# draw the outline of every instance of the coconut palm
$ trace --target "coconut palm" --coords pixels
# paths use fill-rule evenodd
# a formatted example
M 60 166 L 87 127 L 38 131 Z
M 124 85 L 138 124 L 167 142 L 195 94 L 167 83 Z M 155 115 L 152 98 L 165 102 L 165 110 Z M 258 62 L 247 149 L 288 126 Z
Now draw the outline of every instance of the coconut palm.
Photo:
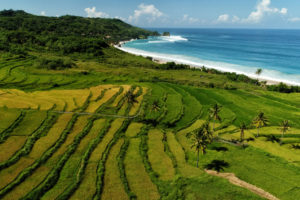
M 203 155 L 206 153 L 207 146 L 212 142 L 212 137 L 213 139 L 212 133 L 210 130 L 209 122 L 204 123 L 199 129 L 195 130 L 192 134 L 192 137 L 193 145 L 190 147 L 195 149 L 197 152 L 197 167 L 199 166 L 199 162 L 200 152 L 201 151 Z
M 131 91 L 128 91 L 125 95 L 125 99 L 128 104 L 128 105 L 133 106 L 135 102 L 136 104 L 138 101 L 136 99 L 136 95 L 132 92 L 134 91 L 129 90 Z
M 151 111 L 155 111 L 156 112 L 160 110 L 160 107 L 159 102 L 160 101 L 156 100 L 152 103 Z
M 287 120 L 283 120 L 281 123 L 281 128 L 280 128 L 282 132 L 282 138 L 283 138 L 285 133 L 290 129 L 289 121 Z
M 240 127 L 240 141 L 243 142 L 244 140 L 244 133 L 247 128 L 246 124 L 243 122 L 241 123 L 239 129 Z
M 269 123 L 268 122 L 267 116 L 266 118 L 263 112 L 260 112 L 257 117 L 253 120 L 253 124 L 256 126 L 257 130 L 257 138 L 259 135 L 260 128 L 265 126 Z
M 257 69 L 258 70 L 254 73 L 258 76 L 260 76 L 263 70 L 261 68 Z
M 213 120 L 213 132 L 215 132 L 214 128 L 215 124 L 215 122 L 216 120 L 221 121 L 221 116 L 220 118 L 219 114 L 221 110 L 221 106 L 220 106 L 217 104 L 216 104 L 211 108 L 210 109 L 210 116 Z

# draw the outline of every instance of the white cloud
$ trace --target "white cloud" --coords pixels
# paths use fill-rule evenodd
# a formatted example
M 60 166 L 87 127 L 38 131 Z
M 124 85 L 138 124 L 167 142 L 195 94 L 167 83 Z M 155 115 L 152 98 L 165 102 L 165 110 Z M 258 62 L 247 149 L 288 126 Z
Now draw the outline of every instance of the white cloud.
M 46 12 L 45 11 L 41 11 L 40 15 L 45 16 L 46 16 Z
M 239 20 L 241 19 L 237 16 L 233 16 L 232 21 L 234 23 L 241 21 Z
M 184 16 L 183 14 L 182 22 L 187 22 L 191 24 L 194 23 L 199 22 L 199 19 L 191 17 L 188 16 L 190 15 L 185 14 Z
M 288 10 L 287 8 L 282 8 L 280 12 L 280 13 L 284 15 L 287 14 Z
M 222 14 L 224 15 L 220 15 L 217 20 L 217 22 L 228 22 L 230 17 L 228 14 Z
M 135 10 L 133 15 L 131 16 L 129 16 L 128 20 L 129 22 L 133 22 L 137 23 L 141 17 L 145 17 L 146 15 L 146 20 L 147 18 L 148 22 L 152 22 L 156 20 L 158 18 L 162 17 L 164 14 L 158 9 L 153 5 L 147 5 L 142 3 L 137 7 L 139 8 Z
M 257 5 L 255 11 L 251 12 L 248 18 L 242 20 L 242 21 L 248 23 L 246 22 L 253 23 L 257 23 L 261 22 L 261 21 L 266 14 L 280 14 L 284 15 L 287 14 L 288 10 L 287 8 L 277 9 L 279 8 L 274 8 L 270 7 L 271 5 L 271 0 L 261 0 Z
M 289 18 L 288 21 L 291 22 L 300 22 L 300 17 L 296 17 L 292 18 Z
M 105 13 L 100 11 L 96 11 L 96 7 L 91 7 L 93 8 L 86 8 L 83 10 L 87 13 L 87 17 L 94 18 L 108 18 L 109 16 L 109 15 Z

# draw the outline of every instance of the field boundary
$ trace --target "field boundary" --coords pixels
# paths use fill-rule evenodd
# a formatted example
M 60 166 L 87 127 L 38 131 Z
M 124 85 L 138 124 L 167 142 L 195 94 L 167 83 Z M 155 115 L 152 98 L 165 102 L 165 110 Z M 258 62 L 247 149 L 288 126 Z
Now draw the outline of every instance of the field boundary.
M 139 109 L 139 111 L 136 115 L 128 116 L 117 115 L 105 114 L 98 113 L 82 112 L 65 111 L 47 111 L 50 113 L 67 114 L 85 115 L 96 116 L 105 117 L 122 118 L 129 119 L 133 119 L 137 117 L 141 114 L 142 110 L 143 109 Z M 40 110 L 32 109 L 26 109 L 26 111 L 38 111 Z

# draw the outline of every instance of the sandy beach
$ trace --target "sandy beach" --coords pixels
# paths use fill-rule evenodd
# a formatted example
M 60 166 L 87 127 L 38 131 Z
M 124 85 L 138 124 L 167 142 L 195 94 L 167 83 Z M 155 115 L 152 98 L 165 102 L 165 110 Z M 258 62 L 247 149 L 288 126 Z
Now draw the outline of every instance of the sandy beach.
M 164 64 L 168 62 L 174 62 L 177 64 L 186 64 L 190 66 L 192 68 L 200 68 L 199 65 L 192 65 L 188 63 L 181 62 L 175 61 L 171 59 L 166 59 L 156 56 L 151 55 L 147 55 L 144 53 L 139 53 L 126 50 L 128 49 L 123 48 L 123 45 L 128 42 L 131 42 L 129 41 L 123 41 L 113 47 L 117 48 L 122 51 L 132 54 L 145 57 L 149 57 L 149 56 L 153 58 L 153 61 L 160 64 Z M 251 78 L 256 79 L 257 79 L 262 82 L 262 81 L 266 81 L 266 84 L 269 85 L 276 85 L 280 83 L 280 81 L 278 81 L 262 78 L 255 76 L 250 76 L 246 74 L 244 74 Z M 221 71 L 223 72 L 227 72 L 219 69 L 216 69 Z M 287 85 L 291 85 L 292 84 L 286 83 Z M 211 67 L 204 66 L 204 67 L 209 68 Z M 236 73 L 239 74 L 241 73 Z M 132 39 L 131 41 L 133 41 Z

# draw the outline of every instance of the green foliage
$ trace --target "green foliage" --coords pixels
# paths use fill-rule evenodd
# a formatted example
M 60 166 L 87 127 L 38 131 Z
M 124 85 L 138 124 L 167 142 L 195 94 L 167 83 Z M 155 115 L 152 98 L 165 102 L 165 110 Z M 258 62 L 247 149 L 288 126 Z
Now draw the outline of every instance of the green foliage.
M 3 130 L 0 134 L 0 144 L 4 142 L 7 138 L 11 132 L 13 132 L 14 129 L 19 126 L 19 125 L 22 121 L 24 118 L 26 114 L 26 112 L 25 111 L 21 111 L 20 115 L 18 117 L 7 129 Z
M 73 115 L 72 119 L 71 119 L 59 138 L 55 144 L 55 145 L 50 148 L 37 160 L 30 166 L 26 168 L 10 183 L 0 190 L 0 198 L 7 194 L 10 191 L 20 184 L 28 177 L 39 167 L 47 161 L 60 147 L 65 141 L 68 135 L 71 131 L 74 126 L 75 122 L 77 121 L 78 115 Z
M 300 91 L 300 87 L 298 86 L 289 86 L 283 83 L 279 83 L 278 85 L 268 85 L 267 88 L 269 91 L 275 91 L 283 93 L 292 93 L 296 92 L 299 93 Z
M 26 141 L 23 147 L 16 152 L 13 156 L 4 162 L 1 162 L 0 165 L 0 170 L 1 170 L 8 167 L 12 165 L 21 159 L 21 157 L 28 155 L 32 149 L 36 141 L 47 133 L 57 120 L 58 116 L 57 114 L 52 114 L 48 113 L 47 117 L 45 119 L 41 124 L 31 135 Z
M 62 194 L 60 194 L 57 198 L 58 200 L 62 200 L 69 199 L 79 186 L 84 176 L 84 175 L 88 161 L 92 153 L 97 146 L 102 140 L 109 129 L 111 125 L 111 120 L 108 120 L 103 128 L 98 135 L 99 136 L 90 142 L 88 147 L 81 159 L 80 169 L 77 171 L 76 180 L 76 181 L 69 185 L 66 190 L 64 190 Z M 95 120 L 96 120 L 96 118 L 92 119 Z
M 77 66 L 69 59 L 55 58 L 49 59 L 45 58 L 41 58 L 37 60 L 36 59 L 36 64 L 35 64 L 37 68 L 41 68 L 42 69 L 44 68 L 50 70 L 62 70 L 71 68 Z
M 151 35 L 158 35 L 158 33 L 144 30 L 125 23 L 118 19 L 85 18 L 74 16 L 50 17 L 37 16 L 28 14 L 23 11 L 4 10 L 0 12 L 0 50 L 9 51 L 15 54 L 26 53 L 26 51 L 20 49 L 21 46 L 35 49 L 50 50 L 57 52 L 58 51 L 64 54 L 81 53 L 91 54 L 93 56 L 98 56 L 103 55 L 102 48 L 107 48 L 109 43 L 116 43 L 134 38 L 145 38 Z M 17 45 L 18 47 L 13 47 L 13 45 Z
M 108 157 L 108 155 L 111 149 L 116 143 L 121 136 L 121 134 L 125 132 L 128 127 L 130 123 L 130 120 L 125 120 L 120 128 L 118 129 L 113 138 L 105 148 L 100 161 L 98 164 L 97 171 L 97 176 L 96 193 L 94 194 L 94 198 L 99 199 L 101 198 L 101 195 L 103 191 L 103 187 L 104 181 L 103 182 L 105 170 L 105 163 Z
M 174 70 L 185 69 L 189 69 L 190 67 L 189 65 L 181 64 L 177 64 L 174 62 L 167 62 L 166 64 L 162 64 L 158 67 L 161 69 L 168 70 Z
M 136 196 L 131 190 L 129 186 L 128 180 L 126 176 L 125 167 L 124 162 L 126 154 L 129 144 L 129 140 L 127 139 L 125 139 L 123 144 L 121 148 L 117 158 L 118 162 L 118 166 L 120 171 L 120 177 L 123 184 L 124 188 L 130 199 L 134 199 L 138 198 Z

